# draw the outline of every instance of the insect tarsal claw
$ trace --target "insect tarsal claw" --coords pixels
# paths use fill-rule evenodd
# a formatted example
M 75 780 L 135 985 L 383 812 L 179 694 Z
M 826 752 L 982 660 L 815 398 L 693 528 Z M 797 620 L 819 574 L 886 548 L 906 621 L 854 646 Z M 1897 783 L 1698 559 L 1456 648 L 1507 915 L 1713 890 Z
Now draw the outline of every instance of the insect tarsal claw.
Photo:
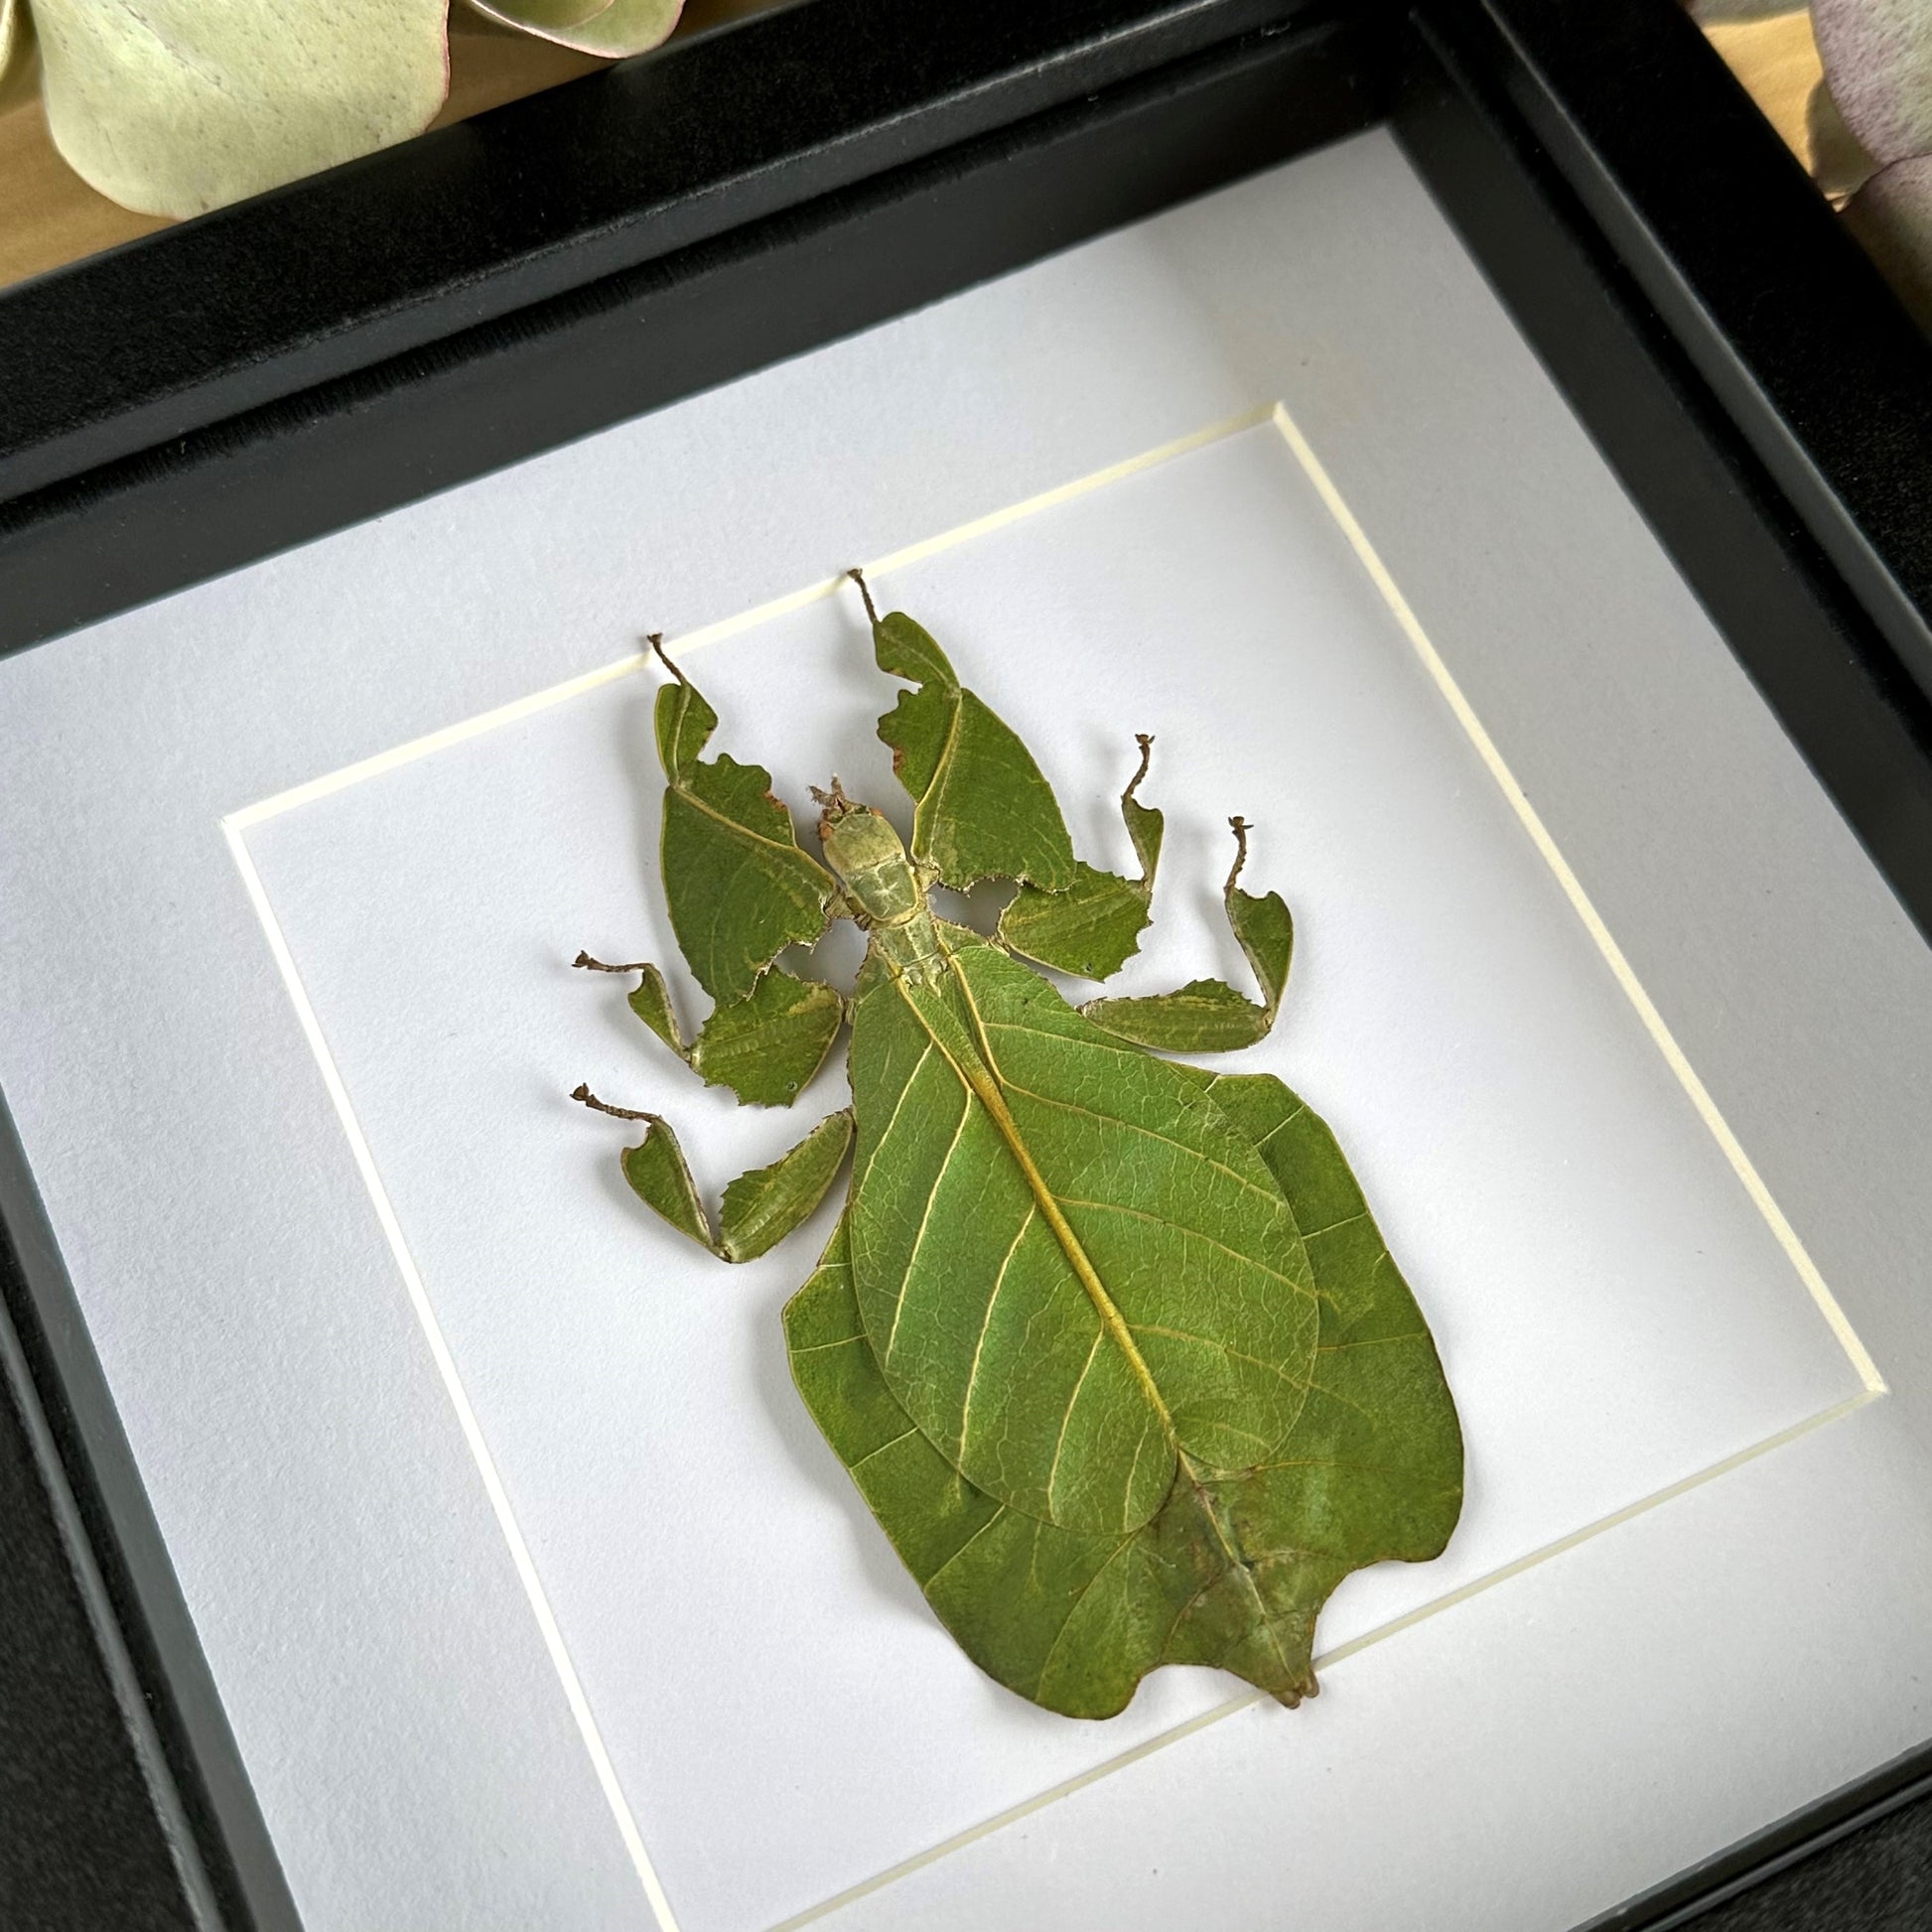
M 1248 854 L 1248 834 L 1252 827 L 1249 821 L 1239 815 L 1229 817 L 1228 824 L 1237 842 L 1237 852 L 1235 860 L 1224 886 L 1224 895 L 1233 891 L 1246 862 Z
M 592 1110 L 615 1118 L 644 1122 L 653 1126 L 661 1124 L 660 1118 L 653 1113 L 623 1108 L 604 1102 L 590 1090 L 586 1083 L 580 1083 L 569 1097 Z
M 859 588 L 863 599 L 869 621 L 876 625 L 879 621 L 878 612 L 862 571 L 859 567 L 852 567 L 845 573 Z
M 681 685 L 687 682 L 681 670 L 669 656 L 664 647 L 664 634 L 660 632 L 647 633 L 646 640 L 653 652 L 666 669 Z

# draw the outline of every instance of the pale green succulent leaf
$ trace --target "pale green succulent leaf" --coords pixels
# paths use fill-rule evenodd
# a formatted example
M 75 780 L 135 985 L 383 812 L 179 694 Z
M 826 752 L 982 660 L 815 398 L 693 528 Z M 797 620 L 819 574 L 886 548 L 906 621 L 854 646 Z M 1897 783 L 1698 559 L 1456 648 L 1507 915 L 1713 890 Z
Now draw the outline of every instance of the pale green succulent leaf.
M 153 214 L 190 216 L 355 158 L 421 132 L 440 108 L 448 88 L 447 0 L 334 0 L 326 7 L 257 0 L 33 0 L 49 130 L 60 153 L 89 185 L 124 207 Z
M 682 0 L 469 0 L 469 4 L 483 16 L 587 54 L 614 59 L 643 53 L 661 44 L 673 31 L 681 14 Z
M 483 0 L 464 0 L 472 12 L 498 24 L 545 37 L 553 33 L 578 28 L 611 10 L 614 0 L 498 0 L 495 5 Z

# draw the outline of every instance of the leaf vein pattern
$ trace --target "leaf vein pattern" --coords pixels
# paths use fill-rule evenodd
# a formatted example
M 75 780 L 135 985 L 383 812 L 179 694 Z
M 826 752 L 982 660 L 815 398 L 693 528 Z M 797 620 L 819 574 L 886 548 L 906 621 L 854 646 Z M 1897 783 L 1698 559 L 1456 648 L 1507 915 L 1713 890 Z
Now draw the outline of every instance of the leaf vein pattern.
M 977 1543 L 989 1531 L 1004 1521 L 1010 1512 L 1008 1506 L 1002 1505 L 951 1554 L 920 1586 L 929 1596 L 933 1585 Z
M 1306 1103 L 1302 1103 L 1291 1113 L 1278 1122 L 1254 1142 L 1257 1151 L 1265 1149 L 1269 1143 L 1300 1119 L 1308 1111 Z
M 1061 1459 L 1073 1416 L 1082 1390 L 1106 1336 L 1105 1328 L 1097 1326 L 1088 1357 L 1068 1399 L 1056 1439 L 1054 1451 L 1049 1466 L 1045 1490 L 1050 1508 L 1054 1496 Z
M 1092 1591 L 1119 1561 L 1136 1547 L 1136 1539 L 1128 1535 L 1104 1561 L 1077 1592 L 1049 1647 L 1035 1681 L 1036 1687 L 1045 1680 L 1079 1609 Z
M 1037 1214 L 1036 1206 L 1031 1202 L 1003 1262 L 988 1297 L 981 1327 L 968 1373 L 959 1429 L 960 1453 L 965 1453 L 969 1440 L 971 1414 L 987 1335 L 991 1325 L 994 1309 L 1015 1257 Z
M 1083 1116 L 1173 1148 L 1222 1173 L 1245 1189 L 1272 1201 L 1278 1197 L 1279 1190 L 1271 1190 L 1199 1150 L 1137 1122 L 1102 1113 L 1074 1102 L 1056 1099 L 1018 1084 L 1001 1073 L 1001 1085 L 1008 1091 L 1050 1108 Z
M 1097 1038 L 1090 1038 L 1083 1035 L 1078 1036 L 1081 1049 L 1086 1052 L 1106 1051 L 1138 1062 L 1154 1056 L 1146 1050 L 1127 1041 L 1108 1036 L 1104 1033 Z M 984 1023 L 988 1034 L 999 1032 L 1019 1034 L 1066 1044 L 1074 1035 L 1010 1020 L 997 1018 Z
M 878 1141 L 867 1156 L 868 1169 L 883 1151 L 899 1121 L 906 1099 L 923 1070 L 933 1050 L 932 1042 L 928 1039 L 897 1097 Z
M 782 842 L 759 832 L 719 811 L 686 785 L 675 787 L 683 798 L 697 810 L 733 832 L 788 857 L 795 855 L 809 864 L 814 864 L 795 844 Z
M 911 1288 L 920 1248 L 929 1229 L 934 1203 L 950 1170 L 952 1161 L 972 1115 L 974 1102 L 971 1093 L 962 1093 L 961 1114 L 946 1156 L 937 1169 L 905 1265 L 885 1353 L 886 1359 L 890 1361 Z
M 919 1433 L 915 1427 L 906 1430 L 885 1443 L 879 1445 L 850 1464 L 850 1468 L 855 1472 L 880 1455 Z
M 1413 1343 L 1423 1338 L 1427 1332 L 1419 1328 L 1388 1335 L 1318 1344 L 1315 1353 L 1320 1354 L 1333 1353 L 1366 1348 Z
M 1137 1335 L 1150 1334 L 1207 1348 L 1235 1360 L 1246 1362 L 1266 1370 L 1293 1388 L 1306 1386 L 1280 1365 L 1212 1338 L 1159 1324 L 1130 1322 L 1130 1326 Z
M 1369 1219 L 1368 1209 L 1364 1208 L 1356 1213 L 1347 1216 L 1318 1228 L 1311 1230 L 1304 1230 L 1304 1240 L 1308 1241 Z
M 1312 1293 L 1309 1285 L 1270 1267 L 1256 1257 L 1243 1255 L 1203 1232 L 1185 1227 L 1166 1216 L 1154 1214 L 1119 1203 L 1071 1197 L 1062 1199 L 1061 1206 L 1115 1214 L 1171 1229 L 1189 1240 L 1198 1242 L 1225 1254 L 1245 1267 L 1253 1267 L 1299 1294 Z

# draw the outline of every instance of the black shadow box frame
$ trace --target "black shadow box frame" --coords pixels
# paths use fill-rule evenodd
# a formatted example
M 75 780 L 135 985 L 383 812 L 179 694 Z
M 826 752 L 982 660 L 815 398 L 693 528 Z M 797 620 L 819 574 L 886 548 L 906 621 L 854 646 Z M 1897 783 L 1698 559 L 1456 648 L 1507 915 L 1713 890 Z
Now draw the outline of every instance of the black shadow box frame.
M 829 341 L 1373 123 L 1387 122 L 1623 483 L 1921 929 L 1932 935 L 1932 351 L 1691 24 L 1668 0 L 1041 0 L 1006 11 L 955 1 L 815 0 L 630 63 L 0 294 L 0 651 L 27 645 Z M 298 1923 L 15 1138 L 0 1107 L 0 1920 L 21 1926 L 293 1928 Z M 1620 1932 L 1682 1924 L 1932 1790 L 1932 1743 L 1595 1922 Z M 1806 1922 L 1790 1881 L 1759 1892 L 1753 1925 Z

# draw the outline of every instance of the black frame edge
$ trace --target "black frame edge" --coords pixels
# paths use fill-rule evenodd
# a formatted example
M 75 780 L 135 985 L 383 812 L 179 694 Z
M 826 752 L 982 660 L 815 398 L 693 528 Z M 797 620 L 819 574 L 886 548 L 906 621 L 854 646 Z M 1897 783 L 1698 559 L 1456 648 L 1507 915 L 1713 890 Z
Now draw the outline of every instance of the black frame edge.
M 1 654 L 428 494 L 872 325 L 1369 124 L 1387 108 L 1386 64 L 1372 61 L 1371 11 L 1299 6 L 1293 20 L 1253 30 L 777 214 L 759 214 L 755 196 L 742 223 L 719 235 L 0 505 Z M 1285 92 L 1308 104 L 1300 115 L 1280 111 Z M 85 531 L 112 529 L 111 545 L 89 544 Z M 986 193 L 995 174 L 1018 186 Z
M 1490 16 L 1541 15 L 1548 0 L 1417 0 L 1417 45 L 1393 119 L 1398 138 L 1599 450 L 1917 925 L 1932 940 L 1932 705 L 1872 611 L 1868 576 L 1848 581 L 1810 519 L 1796 509 L 1761 452 L 1795 435 L 1766 386 L 1708 381 L 1709 364 L 1736 358 L 1712 316 L 1657 304 L 1624 239 L 1641 218 L 1616 186 L 1573 143 L 1545 144 L 1542 131 L 1562 116 L 1550 76 L 1520 61 Z M 1575 1929 L 1579 1932 L 1670 1932 L 1792 1874 L 1812 1858 L 1932 1795 L 1932 1740 L 1882 1764 Z M 1750 102 L 1693 28 L 1674 17 L 1661 44 L 1749 118 L 1748 135 L 1777 149 L 1753 196 L 1733 193 L 1726 211 L 1748 204 L 1730 266 L 1748 287 L 1752 249 L 1794 247 L 1801 260 L 1852 247 L 1814 186 L 1795 168 Z M 1827 307 L 1852 322 L 1866 303 L 1889 355 L 1932 380 L 1932 346 L 1914 332 L 1903 345 L 1893 339 L 1894 302 L 1861 255 L 1846 298 Z M 1610 38 L 1627 37 L 1653 0 L 1596 0 L 1596 25 Z M 1831 391 L 1838 372 L 1813 365 L 1804 376 L 1814 402 Z M 1594 284 L 1612 299 L 1602 307 L 1567 299 L 1582 284 Z M 1765 1922 L 1804 1922 L 1767 1895 Z M 1679 86 L 1663 88 L 1667 116 L 1682 106 Z M 1679 146 L 1663 142 L 1657 164 L 1667 169 Z M 1843 1921 L 1845 1932 L 1881 1923 L 1862 1916 Z M 1695 148 L 1706 136 L 1694 125 L 1681 134 Z
M 1608 0 L 1580 9 L 1568 0 L 1473 0 L 1458 9 L 1465 48 L 1487 40 L 1487 63 L 1824 554 L 1828 556 L 1922 692 L 1932 693 L 1932 351 L 1865 254 L 1826 209 L 1821 196 L 1683 8 L 1667 0 Z
M 1814 1857 L 1910 1806 L 1932 1797 L 1932 1744 L 1909 1751 L 1655 1887 L 1576 1928 L 1574 1932 L 1672 1932 L 1748 1893 L 1775 1882 Z
M 20 1535 L 58 1541 L 78 1606 L 65 1648 L 77 1660 L 83 1627 L 93 1655 L 95 1683 L 110 1694 L 121 1722 L 120 1739 L 102 1789 L 72 1796 L 108 1835 L 102 1872 L 77 1860 L 73 1893 L 45 1892 L 22 1925 L 84 1925 L 57 1915 L 69 1906 L 77 1912 L 101 1883 L 139 1894 L 149 1915 L 165 1906 L 170 1879 L 182 1924 L 214 1932 L 299 1932 L 298 1916 L 126 1439 L 4 1097 L 0 1097 L 0 1382 L 15 1426 L 35 1453 L 49 1507 L 46 1525 L 16 1524 Z M 147 1796 L 160 1843 L 143 1848 L 124 1797 L 132 1773 Z M 61 1714 L 62 1723 L 100 1722 L 71 1707 Z M 24 1573 L 13 1567 L 0 1591 L 20 1587 Z M 160 1926 L 148 1915 L 123 1923 Z
M 1708 363 L 1735 356 L 1706 315 L 1689 325 L 1657 304 L 1622 238 L 1643 214 L 1570 147 L 1549 147 L 1542 130 L 1561 110 L 1541 73 L 1518 61 L 1490 16 L 1542 12 L 1549 0 L 1425 0 L 1414 9 L 1422 61 L 1409 74 L 1395 124 L 1409 154 L 1609 464 L 1919 928 L 1932 938 L 1932 698 L 1899 655 L 1867 572 L 1852 580 L 1760 453 L 1793 432 L 1757 386 L 1744 407 L 1708 377 Z M 1804 176 L 1779 165 L 1756 176 L 1757 195 L 1734 194 L 1727 211 L 1770 252 L 1856 249 Z M 1651 50 L 1653 75 L 1670 76 L 1674 55 L 1699 73 L 1714 54 L 1665 0 L 1593 0 L 1592 17 L 1625 27 L 1663 5 L 1673 18 Z M 1664 122 L 1650 128 L 1666 155 L 1704 145 L 1702 130 L 1684 129 L 1673 148 Z M 1838 383 L 1838 370 L 1813 367 L 1808 384 L 1813 405 Z M 1910 350 L 1932 396 L 1932 347 L 1915 336 Z M 1899 312 L 1882 287 L 1871 298 L 1881 335 Z M 1752 259 L 1734 271 L 1747 284 L 1768 270 Z M 1611 302 L 1573 299 L 1574 290 L 1597 285 Z M 1718 78 L 1757 114 L 1721 65 Z M 1615 199 L 1621 214 L 1605 219 L 1604 202 Z
M 1293 20 L 1320 0 L 1035 0 L 1011 11 L 923 6 L 909 0 L 810 0 L 619 65 L 40 277 L 0 295 L 0 362 L 11 374 L 0 416 L 0 500 L 9 499 L 643 264 L 1102 90 L 1238 34 Z

